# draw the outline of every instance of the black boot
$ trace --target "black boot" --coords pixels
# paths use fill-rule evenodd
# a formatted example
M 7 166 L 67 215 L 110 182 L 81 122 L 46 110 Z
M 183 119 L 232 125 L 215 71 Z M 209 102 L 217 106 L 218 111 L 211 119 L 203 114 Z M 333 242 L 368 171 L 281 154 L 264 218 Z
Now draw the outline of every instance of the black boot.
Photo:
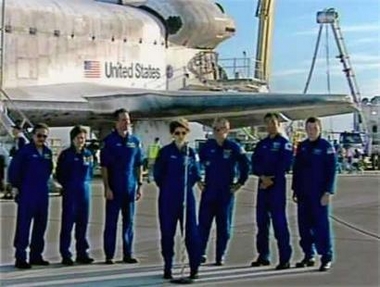
M 251 267 L 269 266 L 270 265 L 270 261 L 265 259 L 259 258 L 257 260 L 252 262 L 251 265 Z
M 276 266 L 276 270 L 280 270 L 289 269 L 290 267 L 290 263 L 288 262 L 284 262 L 286 263 L 280 263 Z
M 138 263 L 138 260 L 137 259 L 130 256 L 126 256 L 123 258 L 123 262 L 129 264 L 134 264 Z
M 16 268 L 21 269 L 30 269 L 31 267 L 31 265 L 27 262 L 24 260 L 16 260 L 15 265 Z
M 36 265 L 45 266 L 49 265 L 50 263 L 42 258 L 37 258 L 39 259 L 34 259 L 30 260 L 30 264 L 32 265 Z
M 74 265 L 74 261 L 69 257 L 66 257 L 62 259 L 61 263 L 64 265 L 68 266 L 72 266 Z
M 164 270 L 163 280 L 164 279 L 173 279 L 172 273 L 171 270 Z
M 198 271 L 199 270 L 191 270 L 190 273 L 189 279 L 193 279 L 191 280 L 197 279 L 199 278 Z
M 76 262 L 82 264 L 90 264 L 94 262 L 94 259 L 90 257 L 88 255 L 86 256 L 77 257 L 76 259 Z
M 326 271 L 330 270 L 332 266 L 332 262 L 330 261 L 326 261 L 328 262 L 322 262 L 321 267 L 320 265 L 319 271 L 323 272 Z
M 105 263 L 106 264 L 110 265 L 114 264 L 114 262 L 112 258 L 106 258 Z
M 311 267 L 315 265 L 315 259 L 313 258 L 305 258 L 301 261 L 296 263 L 295 267 L 298 268 Z

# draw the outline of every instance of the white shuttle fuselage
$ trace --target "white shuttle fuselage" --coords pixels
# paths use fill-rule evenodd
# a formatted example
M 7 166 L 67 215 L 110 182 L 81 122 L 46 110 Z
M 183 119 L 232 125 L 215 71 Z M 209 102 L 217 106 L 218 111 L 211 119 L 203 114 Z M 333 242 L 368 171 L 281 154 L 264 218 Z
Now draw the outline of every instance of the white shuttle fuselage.
M 204 49 L 213 49 L 219 43 L 233 34 L 234 28 L 232 20 L 222 12 L 217 5 L 207 0 L 185 1 L 165 0 L 143 1 L 122 1 L 126 5 L 120 5 L 91 0 L 7 0 L 5 4 L 4 71 L 3 88 L 84 82 L 131 88 L 140 88 L 160 90 L 167 89 L 176 90 L 183 87 L 184 74 L 189 81 L 195 77 L 185 69 L 195 54 Z M 176 32 L 168 36 L 167 20 L 171 16 L 180 22 Z

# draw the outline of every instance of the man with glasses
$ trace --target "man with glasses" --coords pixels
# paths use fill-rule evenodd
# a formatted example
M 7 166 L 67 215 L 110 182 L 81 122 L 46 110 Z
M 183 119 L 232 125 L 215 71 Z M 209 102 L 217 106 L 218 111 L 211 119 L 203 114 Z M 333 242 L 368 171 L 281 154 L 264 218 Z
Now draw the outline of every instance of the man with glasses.
M 128 112 L 124 109 L 119 109 L 114 112 L 115 124 L 115 130 L 104 139 L 104 145 L 101 151 L 101 160 L 102 174 L 106 203 L 106 218 L 104 234 L 104 249 L 106 257 L 106 264 L 113 264 L 113 259 L 115 251 L 116 239 L 118 217 L 121 210 L 123 221 L 123 228 L 122 232 L 123 248 L 123 262 L 130 264 L 138 263 L 138 260 L 132 256 L 132 252 L 134 232 L 134 227 L 135 201 L 140 199 L 141 195 L 142 177 L 142 153 L 140 141 L 138 138 L 130 133 L 131 122 Z
M 216 241 L 216 258 L 215 265 L 219 266 L 223 265 L 226 248 L 231 235 L 231 228 L 235 197 L 235 192 L 243 186 L 248 178 L 249 168 L 248 160 L 243 148 L 235 142 L 227 138 L 230 128 L 230 124 L 227 119 L 217 118 L 213 124 L 214 138 L 207 140 L 200 150 L 200 160 L 205 169 L 205 182 L 198 185 L 202 192 L 199 215 L 199 225 L 201 241 L 202 263 L 206 263 L 206 249 L 212 223 L 215 217 L 217 233 Z
M 53 169 L 52 152 L 46 145 L 46 140 L 48 136 L 49 130 L 48 126 L 44 124 L 37 124 L 32 130 L 33 140 L 18 151 L 12 160 L 9 170 L 9 180 L 12 186 L 18 189 L 17 202 L 18 204 L 16 230 L 14 244 L 16 251 L 15 255 L 16 259 L 15 267 L 21 269 L 29 269 L 33 265 L 49 265 L 49 262 L 43 259 L 42 254 L 44 247 L 44 236 L 47 225 L 48 207 L 48 183 Z M 30 247 L 30 254 L 29 263 L 27 262 L 26 249 L 29 244 L 30 226 L 33 219 L 33 228 Z
M 256 245 L 259 256 L 257 260 L 251 263 L 252 267 L 266 266 L 270 264 L 269 239 L 269 234 L 270 220 L 272 220 L 275 235 L 279 250 L 279 263 L 276 268 L 278 270 L 290 268 L 290 259 L 292 251 L 290 244 L 290 239 L 286 216 L 286 181 L 285 174 L 290 169 L 293 155 L 292 150 L 292 144 L 279 133 L 280 124 L 279 119 L 279 115 L 275 113 L 269 113 L 265 115 L 264 120 L 267 128 L 268 136 L 259 142 L 256 147 L 252 156 L 252 168 L 253 174 L 259 177 L 256 213 L 256 220 L 258 229 Z

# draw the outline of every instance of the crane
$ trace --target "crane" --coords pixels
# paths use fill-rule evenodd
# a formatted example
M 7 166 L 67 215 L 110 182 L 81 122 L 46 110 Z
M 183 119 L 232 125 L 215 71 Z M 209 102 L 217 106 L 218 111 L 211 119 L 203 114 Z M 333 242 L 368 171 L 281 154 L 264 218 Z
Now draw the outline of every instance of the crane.
M 343 71 L 346 77 L 351 95 L 353 100 L 356 104 L 359 110 L 360 111 L 361 100 L 361 96 L 358 84 L 356 78 L 344 40 L 343 36 L 342 31 L 339 24 L 339 16 L 334 8 L 329 8 L 322 11 L 317 12 L 317 23 L 320 24 L 317 40 L 312 63 L 304 91 L 305 94 L 309 86 L 312 74 L 314 69 L 315 63 L 317 56 L 321 35 L 322 30 L 325 25 L 329 25 L 331 27 L 338 50 L 339 53 L 337 57 L 343 65 Z M 361 112 L 355 112 L 354 115 L 354 132 L 365 132 L 366 129 L 360 113 Z
M 270 66 L 272 43 L 273 20 L 275 0 L 259 0 L 257 6 L 255 16 L 259 18 L 259 22 L 257 40 L 256 56 L 255 71 L 255 78 L 265 81 L 268 85 L 269 82 Z
M 339 53 L 337 57 L 342 64 L 344 73 L 346 78 L 351 96 L 358 109 L 358 111 L 354 113 L 354 132 L 346 132 L 340 133 L 340 142 L 347 147 L 361 147 L 366 154 L 369 154 L 368 143 L 370 141 L 366 126 L 366 125 L 363 121 L 363 117 L 361 113 L 361 95 L 352 64 L 351 63 L 340 26 L 339 21 L 339 16 L 334 8 L 329 8 L 322 11 L 317 12 L 317 23 L 320 24 L 316 45 L 311 67 L 304 91 L 306 93 L 310 82 L 316 59 L 322 31 L 323 27 L 329 25 L 331 28 L 337 47 Z M 364 143 L 360 135 L 364 135 L 365 138 Z M 328 87 L 330 90 L 329 81 L 329 77 L 328 80 Z M 327 26 L 326 28 L 326 36 L 327 34 Z

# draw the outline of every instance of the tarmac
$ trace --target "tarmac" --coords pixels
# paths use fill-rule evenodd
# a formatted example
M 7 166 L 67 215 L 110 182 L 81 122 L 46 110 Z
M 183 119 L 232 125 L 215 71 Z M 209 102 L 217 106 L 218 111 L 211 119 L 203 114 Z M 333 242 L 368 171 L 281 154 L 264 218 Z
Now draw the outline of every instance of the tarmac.
M 301 268 L 293 268 L 294 264 L 302 259 L 303 255 L 298 243 L 299 239 L 296 218 L 296 206 L 291 199 L 292 191 L 288 188 L 288 221 L 293 249 L 292 268 L 279 271 L 274 269 L 278 262 L 276 242 L 271 231 L 272 266 L 250 268 L 250 262 L 256 258 L 255 241 L 256 228 L 255 223 L 256 190 L 257 178 L 251 177 L 246 185 L 238 192 L 235 213 L 233 234 L 224 266 L 219 267 L 213 266 L 215 245 L 215 227 L 213 229 L 208 251 L 208 262 L 200 268 L 199 277 L 192 285 L 201 286 L 380 286 L 379 273 L 380 233 L 379 235 L 380 173 L 368 172 L 363 174 L 340 175 L 338 179 L 338 192 L 333 197 L 331 214 L 335 255 L 332 269 L 327 272 L 318 272 L 319 260 L 315 267 Z M 135 254 L 140 262 L 132 266 L 121 262 L 121 219 L 118 228 L 116 265 L 105 265 L 102 244 L 104 224 L 104 202 L 102 186 L 100 179 L 95 179 L 93 185 L 92 207 L 88 233 L 90 244 L 90 253 L 96 263 L 89 265 L 76 265 L 68 267 L 62 265 L 59 253 L 59 237 L 61 206 L 61 196 L 52 194 L 50 198 L 49 219 L 44 256 L 52 265 L 45 267 L 34 267 L 29 270 L 19 270 L 14 267 L 14 258 L 13 238 L 15 226 L 16 204 L 8 200 L 0 200 L 1 236 L 0 277 L 0 286 L 103 286 L 174 286 L 167 280 L 162 279 L 163 264 L 161 259 L 157 211 L 157 189 L 153 183 L 144 185 L 144 195 L 137 205 L 135 244 Z M 177 233 L 174 277 L 181 277 L 179 260 L 181 247 L 178 228 Z M 190 273 L 187 266 L 184 275 Z

